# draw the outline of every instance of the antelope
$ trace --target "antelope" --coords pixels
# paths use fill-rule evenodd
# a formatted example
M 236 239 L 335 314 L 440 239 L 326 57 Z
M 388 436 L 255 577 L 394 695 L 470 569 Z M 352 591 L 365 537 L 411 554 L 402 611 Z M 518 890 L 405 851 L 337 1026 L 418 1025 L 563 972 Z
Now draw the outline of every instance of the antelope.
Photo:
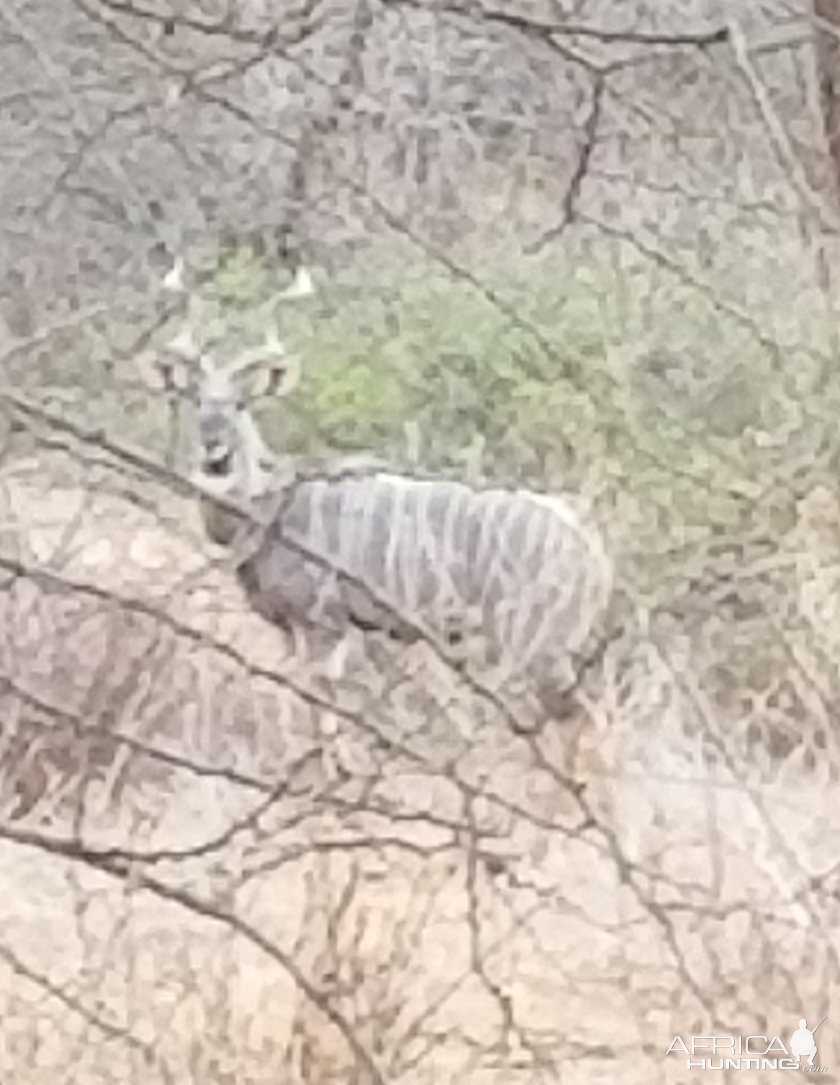
M 233 548 L 238 577 L 255 611 L 283 627 L 325 625 L 338 631 L 351 626 L 409 640 L 425 635 L 453 649 L 469 646 L 468 655 L 498 683 L 528 674 L 545 694 L 572 683 L 574 655 L 581 652 L 605 611 L 612 589 L 613 571 L 598 534 L 564 497 L 528 491 L 473 487 L 456 481 L 412 477 L 383 467 L 338 467 L 318 473 L 297 473 L 266 445 L 249 406 L 259 394 L 287 395 L 296 387 L 302 368 L 275 335 L 224 363 L 199 347 L 189 327 L 170 346 L 170 352 L 191 368 L 195 385 L 198 463 L 192 478 L 200 490 L 205 529 L 213 542 Z M 295 288 L 286 295 L 301 296 L 305 292 Z

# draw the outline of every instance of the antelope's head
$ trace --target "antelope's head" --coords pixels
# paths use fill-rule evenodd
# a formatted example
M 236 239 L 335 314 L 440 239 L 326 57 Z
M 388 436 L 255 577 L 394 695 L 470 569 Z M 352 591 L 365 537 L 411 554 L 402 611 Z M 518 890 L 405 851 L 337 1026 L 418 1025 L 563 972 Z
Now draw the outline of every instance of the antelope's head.
M 215 541 L 225 543 L 230 541 L 235 512 L 222 506 L 249 507 L 268 491 L 276 460 L 264 441 L 250 408 L 257 398 L 268 395 L 276 397 L 287 395 L 298 382 L 300 371 L 299 362 L 287 353 L 280 341 L 270 336 L 261 347 L 247 350 L 224 365 L 197 347 L 192 333 L 188 330 L 169 345 L 170 352 L 191 368 L 197 442 L 193 480 L 210 499 L 202 504 L 207 531 Z
M 258 498 L 264 490 L 266 470 L 276 461 L 263 440 L 251 409 L 253 403 L 262 396 L 282 397 L 296 386 L 300 373 L 299 361 L 288 354 L 280 341 L 270 336 L 262 346 L 245 351 L 226 364 L 220 364 L 209 354 L 195 350 L 191 335 L 187 333 L 169 347 L 180 351 L 195 368 L 195 412 L 198 443 L 196 470 L 202 481 L 219 492 L 229 492 L 245 502 Z
M 165 356 L 155 360 L 155 386 L 186 394 L 194 408 L 196 438 L 192 479 L 207 496 L 202 509 L 208 534 L 217 542 L 228 543 L 238 521 L 235 508 L 248 508 L 267 492 L 276 460 L 263 440 L 250 408 L 256 399 L 265 395 L 282 396 L 293 390 L 300 376 L 299 360 L 289 355 L 276 335 L 269 335 L 261 346 L 244 351 L 226 363 L 219 360 L 216 355 L 199 345 L 194 327 L 188 324 L 177 338 L 168 344 Z M 301 267 L 292 286 L 277 297 L 282 300 L 306 297 L 314 292 L 308 272 Z M 167 289 L 183 290 L 181 275 L 173 286 L 165 282 Z

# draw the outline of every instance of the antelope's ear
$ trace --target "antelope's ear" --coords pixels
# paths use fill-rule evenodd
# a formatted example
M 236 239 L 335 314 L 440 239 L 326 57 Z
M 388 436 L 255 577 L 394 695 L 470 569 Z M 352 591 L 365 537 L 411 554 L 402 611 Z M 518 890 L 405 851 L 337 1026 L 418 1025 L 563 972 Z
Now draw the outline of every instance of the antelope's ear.
M 262 347 L 247 352 L 232 362 L 228 370 L 235 379 L 244 400 L 251 400 L 266 396 L 281 397 L 290 393 L 300 380 L 301 366 L 298 358 L 287 353 L 282 343 L 275 337 L 269 337 Z
M 154 392 L 176 391 L 185 392 L 194 387 L 199 371 L 207 375 L 216 372 L 216 368 L 211 359 L 201 353 L 190 329 L 186 328 L 160 351 L 145 351 L 135 359 L 135 365 L 142 380 L 148 389 Z
M 154 393 L 165 392 L 173 387 L 170 378 L 168 361 L 153 351 L 145 351 L 134 357 L 134 367 L 144 387 Z
M 135 368 L 143 385 L 152 393 L 185 392 L 194 384 L 194 366 L 185 359 L 149 351 L 135 357 Z
M 193 388 L 199 373 L 209 375 L 216 372 L 216 367 L 210 358 L 202 353 L 196 342 L 191 329 L 187 327 L 165 346 L 165 353 L 158 361 L 158 368 L 165 373 L 166 387 L 171 390 L 185 392 Z
M 268 396 L 280 398 L 285 396 L 292 392 L 299 383 L 301 374 L 301 365 L 298 357 L 287 353 L 278 343 L 279 350 L 270 347 L 270 352 L 261 366 L 257 375 L 256 388 L 253 394 L 257 396 Z

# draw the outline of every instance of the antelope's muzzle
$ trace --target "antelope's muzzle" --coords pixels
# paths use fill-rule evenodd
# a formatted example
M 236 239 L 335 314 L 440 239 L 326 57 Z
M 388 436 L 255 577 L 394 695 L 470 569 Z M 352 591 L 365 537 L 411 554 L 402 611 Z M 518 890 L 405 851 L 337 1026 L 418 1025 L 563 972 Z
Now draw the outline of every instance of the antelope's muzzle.
M 231 473 L 233 468 L 233 455 L 229 447 L 224 444 L 217 444 L 210 446 L 205 446 L 203 469 L 208 476 L 223 477 Z

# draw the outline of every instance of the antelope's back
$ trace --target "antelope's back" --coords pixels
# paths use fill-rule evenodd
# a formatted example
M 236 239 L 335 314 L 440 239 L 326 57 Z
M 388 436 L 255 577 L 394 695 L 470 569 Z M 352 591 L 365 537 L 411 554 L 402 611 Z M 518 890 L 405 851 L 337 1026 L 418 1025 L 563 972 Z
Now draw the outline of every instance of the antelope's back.
M 605 606 L 611 585 L 610 569 L 598 537 L 561 498 L 498 490 L 475 491 L 457 482 L 415 480 L 384 474 L 302 481 L 286 492 L 239 572 L 256 608 L 272 620 L 299 619 L 339 626 L 349 622 L 397 631 L 417 623 L 441 636 L 459 639 L 480 636 L 487 663 L 507 662 L 519 669 L 541 655 L 579 651 Z

